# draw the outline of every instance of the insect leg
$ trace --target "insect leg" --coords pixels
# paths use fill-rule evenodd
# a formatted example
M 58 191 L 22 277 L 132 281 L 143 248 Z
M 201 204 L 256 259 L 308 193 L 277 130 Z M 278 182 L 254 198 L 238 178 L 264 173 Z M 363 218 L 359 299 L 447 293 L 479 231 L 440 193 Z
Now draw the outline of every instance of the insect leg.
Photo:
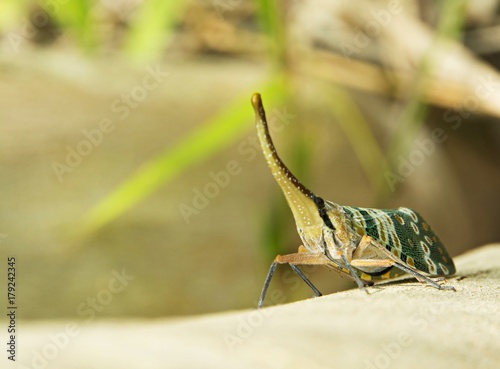
M 290 264 L 289 264 L 292 269 L 311 289 L 315 294 L 318 297 L 323 295 L 321 293 L 312 283 L 305 275 L 296 265 Z
M 270 267 L 260 296 L 257 308 L 261 308 L 263 306 L 265 297 L 276 268 L 278 262 L 273 262 Z M 319 291 L 305 275 L 296 265 L 289 264 L 293 271 L 309 286 L 316 296 L 322 296 L 321 292 Z
M 356 273 L 351 265 L 347 259 L 345 255 L 341 255 L 341 257 L 346 266 L 350 273 L 353 278 L 360 289 L 365 291 L 368 295 L 369 293 L 365 286 L 363 282 L 360 278 L 358 274 Z
M 350 274 L 360 289 L 365 291 L 368 295 L 369 291 L 365 288 L 365 283 L 361 280 L 359 276 L 355 271 L 347 259 L 345 255 L 341 255 L 342 260 L 344 263 Z M 331 256 L 331 255 L 328 249 L 327 245 L 325 241 L 323 241 L 324 252 L 325 256 L 335 264 L 339 263 Z M 337 244 L 337 242 L 334 233 L 333 235 L 333 239 L 336 244 Z
M 298 249 L 303 251 L 302 252 L 284 255 L 277 255 L 270 267 L 263 287 L 257 307 L 259 308 L 263 306 L 265 297 L 276 268 L 277 264 L 289 264 L 293 271 L 312 289 L 316 296 L 322 296 L 320 292 L 305 275 L 296 265 L 329 265 L 330 261 L 321 254 L 316 254 L 307 252 L 300 248 Z
M 270 267 L 264 283 L 264 285 L 262 289 L 257 308 L 261 308 L 263 305 L 266 294 L 272 278 L 276 268 L 277 264 L 276 262 L 273 262 Z
M 456 291 L 456 290 L 453 286 L 441 285 L 437 283 L 437 282 L 426 276 L 425 276 L 401 263 L 397 262 L 395 262 L 394 266 L 403 271 L 409 274 L 414 276 L 418 281 L 427 283 L 428 284 L 437 289 L 442 290 L 446 289 Z

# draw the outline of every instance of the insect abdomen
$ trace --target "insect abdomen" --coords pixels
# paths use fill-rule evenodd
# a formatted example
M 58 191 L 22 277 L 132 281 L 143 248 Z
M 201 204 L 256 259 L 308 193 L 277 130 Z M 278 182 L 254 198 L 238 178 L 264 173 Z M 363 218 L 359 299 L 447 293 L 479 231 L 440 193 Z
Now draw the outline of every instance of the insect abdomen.
M 352 217 L 353 228 L 360 234 L 365 234 L 371 237 L 404 263 L 428 274 L 434 276 L 452 275 L 456 271 L 452 259 L 436 234 L 418 213 L 408 208 L 390 209 L 383 209 L 361 208 L 344 206 L 344 211 Z

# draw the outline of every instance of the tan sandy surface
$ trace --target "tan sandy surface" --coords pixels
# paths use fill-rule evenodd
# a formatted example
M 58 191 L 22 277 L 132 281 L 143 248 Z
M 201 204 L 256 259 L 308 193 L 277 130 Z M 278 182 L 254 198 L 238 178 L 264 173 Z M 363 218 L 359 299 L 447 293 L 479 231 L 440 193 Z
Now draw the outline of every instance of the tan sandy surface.
M 444 368 L 500 368 L 500 243 L 483 247 L 456 258 L 458 276 L 445 282 L 455 287 L 457 291 L 441 291 L 412 282 L 370 288 L 370 296 L 358 290 L 351 290 L 313 299 L 256 310 L 235 311 L 180 319 L 132 320 L 111 320 L 87 322 L 32 322 L 23 324 L 19 338 L 19 367 L 62 369 L 93 368 L 218 368 Z

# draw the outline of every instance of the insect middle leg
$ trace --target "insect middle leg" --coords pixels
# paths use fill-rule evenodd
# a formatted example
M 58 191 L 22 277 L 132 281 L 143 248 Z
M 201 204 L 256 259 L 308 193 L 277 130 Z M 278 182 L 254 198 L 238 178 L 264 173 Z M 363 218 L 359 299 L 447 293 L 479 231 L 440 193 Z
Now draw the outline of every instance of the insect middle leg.
M 394 258 L 392 254 L 383 247 L 371 237 L 365 235 L 361 240 L 358 247 L 353 255 L 353 260 L 351 260 L 351 265 L 362 270 L 371 269 L 375 271 L 385 268 L 394 267 L 416 278 L 419 282 L 426 283 L 438 289 L 447 289 L 456 290 L 451 286 L 445 286 L 441 285 L 432 279 L 426 276 L 402 262 Z

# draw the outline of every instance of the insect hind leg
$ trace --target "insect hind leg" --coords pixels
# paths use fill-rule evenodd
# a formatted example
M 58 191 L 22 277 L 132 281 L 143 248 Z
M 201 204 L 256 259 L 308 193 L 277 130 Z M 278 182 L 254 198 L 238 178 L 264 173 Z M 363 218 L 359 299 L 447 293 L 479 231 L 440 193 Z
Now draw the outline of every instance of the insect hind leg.
M 401 263 L 397 262 L 395 262 L 394 266 L 399 269 L 415 277 L 419 282 L 426 283 L 431 286 L 437 289 L 442 290 L 451 290 L 456 291 L 456 289 L 452 286 L 445 285 L 441 285 L 431 278 L 428 277 L 416 271 Z M 445 278 L 437 278 L 437 280 L 442 280 Z
M 289 264 L 293 271 L 307 284 L 317 297 L 322 296 L 321 292 L 318 290 L 306 276 L 296 265 L 290 264 Z

